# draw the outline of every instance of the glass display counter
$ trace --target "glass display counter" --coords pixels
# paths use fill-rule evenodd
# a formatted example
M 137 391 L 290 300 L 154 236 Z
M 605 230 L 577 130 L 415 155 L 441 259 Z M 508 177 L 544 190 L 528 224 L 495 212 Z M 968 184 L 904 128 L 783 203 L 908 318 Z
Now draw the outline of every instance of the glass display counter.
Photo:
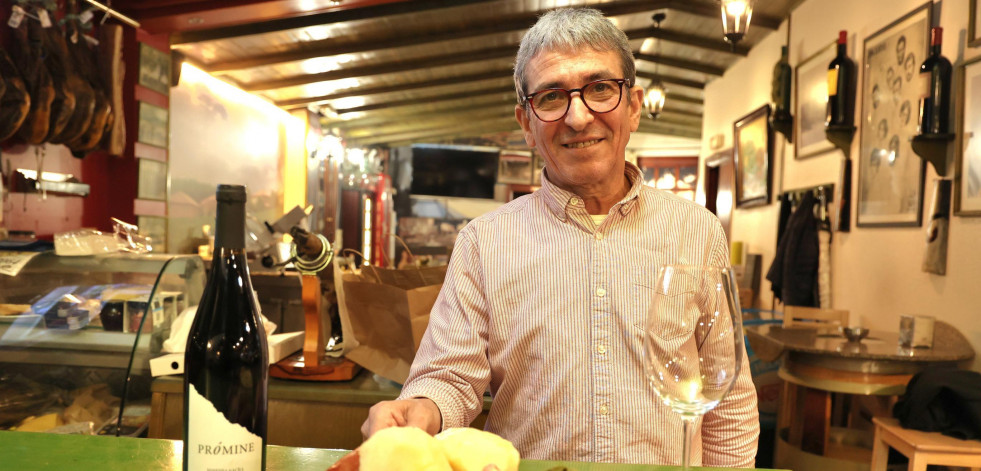
M 204 262 L 197 255 L 130 254 L 72 257 L 58 256 L 50 251 L 32 256 L 14 276 L 0 274 L 0 429 L 97 434 L 141 435 L 147 427 L 150 413 L 150 359 L 161 355 L 175 320 L 201 297 L 206 277 Z

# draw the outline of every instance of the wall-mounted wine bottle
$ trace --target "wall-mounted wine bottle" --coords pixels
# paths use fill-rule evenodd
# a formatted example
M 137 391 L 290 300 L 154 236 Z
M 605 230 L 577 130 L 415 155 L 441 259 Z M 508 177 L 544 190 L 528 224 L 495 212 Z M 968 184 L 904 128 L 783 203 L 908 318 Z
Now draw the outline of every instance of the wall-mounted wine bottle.
M 791 119 L 791 84 L 792 70 L 788 58 L 788 46 L 781 46 L 781 58 L 774 66 L 771 85 L 771 101 L 773 102 L 774 110 L 771 119 L 774 121 L 786 121 Z
M 847 31 L 842 30 L 839 34 L 837 45 L 837 56 L 828 64 L 827 80 L 829 101 L 827 105 L 825 125 L 829 127 L 842 126 L 853 126 L 854 120 L 855 86 L 857 70 L 855 64 L 847 55 Z
M 942 27 L 933 27 L 931 33 L 931 45 L 930 54 L 920 66 L 920 79 L 924 88 L 920 98 L 919 129 L 920 134 L 946 134 L 950 132 L 949 121 L 951 93 L 951 84 L 952 66 L 948 59 L 941 55 L 942 39 Z
M 245 186 L 219 185 L 216 192 L 217 206 L 213 259 L 210 273 L 189 334 L 185 353 L 183 470 L 188 471 L 202 471 L 208 469 L 265 470 L 267 417 L 268 356 L 266 338 L 250 278 L 245 250 Z

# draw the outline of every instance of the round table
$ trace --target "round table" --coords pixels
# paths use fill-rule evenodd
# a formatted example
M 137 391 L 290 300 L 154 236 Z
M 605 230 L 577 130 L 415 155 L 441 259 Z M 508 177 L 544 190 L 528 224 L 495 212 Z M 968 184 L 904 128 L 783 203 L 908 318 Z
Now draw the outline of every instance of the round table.
M 906 385 L 914 374 L 927 368 L 969 366 L 975 352 L 964 336 L 949 324 L 938 321 L 935 326 L 934 348 L 909 348 L 900 345 L 898 332 L 873 331 L 860 342 L 850 342 L 835 330 L 806 327 L 785 327 L 778 325 L 746 326 L 747 337 L 756 355 L 764 361 L 782 360 L 778 375 L 785 383 L 777 420 L 774 467 L 791 467 L 799 471 L 834 469 L 838 471 L 867 471 L 871 455 L 871 434 L 845 427 L 833 427 L 831 419 L 841 401 L 832 401 L 833 393 L 879 398 L 880 413 L 887 411 L 892 399 L 905 391 Z

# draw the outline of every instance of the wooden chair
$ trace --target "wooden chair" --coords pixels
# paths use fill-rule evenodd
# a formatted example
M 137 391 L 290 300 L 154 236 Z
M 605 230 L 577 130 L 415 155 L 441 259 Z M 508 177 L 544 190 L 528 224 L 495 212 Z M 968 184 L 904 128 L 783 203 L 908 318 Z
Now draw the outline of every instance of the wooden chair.
M 832 393 L 800 386 L 789 381 L 784 381 L 783 396 L 777 420 L 777 430 L 788 428 L 788 442 L 794 446 L 816 454 L 823 455 L 828 444 L 833 408 L 840 409 L 842 401 L 832 401 Z M 783 327 L 823 329 L 836 329 L 848 325 L 849 311 L 844 310 L 785 305 L 783 312 Z
M 902 428 L 897 419 L 885 417 L 874 417 L 875 431 L 873 451 L 870 471 L 883 471 L 887 470 L 888 451 L 891 446 L 909 459 L 908 471 L 925 471 L 928 465 L 938 465 L 968 467 L 973 471 L 981 471 L 981 442 L 973 440 L 962 440 L 934 432 L 926 432 Z
M 849 310 L 815 308 L 815 307 L 794 306 L 784 305 L 783 327 L 792 327 L 834 328 L 848 326 L 849 316 Z

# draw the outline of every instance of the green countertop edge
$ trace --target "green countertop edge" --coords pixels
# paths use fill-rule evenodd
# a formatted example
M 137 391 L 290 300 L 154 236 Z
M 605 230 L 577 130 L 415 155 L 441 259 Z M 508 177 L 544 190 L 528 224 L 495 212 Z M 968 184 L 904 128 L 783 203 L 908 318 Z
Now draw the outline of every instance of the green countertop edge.
M 21 471 L 61 470 L 84 471 L 173 471 L 181 469 L 183 443 L 178 441 L 155 439 L 77 435 L 60 435 L 43 433 L 0 431 L 0 468 Z M 324 471 L 332 464 L 346 454 L 348 450 L 340 450 L 286 447 L 271 445 L 267 447 L 267 471 Z M 522 460 L 519 471 L 547 471 L 564 465 L 570 471 L 678 471 L 681 466 L 663 466 L 528 460 Z M 698 468 L 691 469 L 707 470 L 724 468 Z

